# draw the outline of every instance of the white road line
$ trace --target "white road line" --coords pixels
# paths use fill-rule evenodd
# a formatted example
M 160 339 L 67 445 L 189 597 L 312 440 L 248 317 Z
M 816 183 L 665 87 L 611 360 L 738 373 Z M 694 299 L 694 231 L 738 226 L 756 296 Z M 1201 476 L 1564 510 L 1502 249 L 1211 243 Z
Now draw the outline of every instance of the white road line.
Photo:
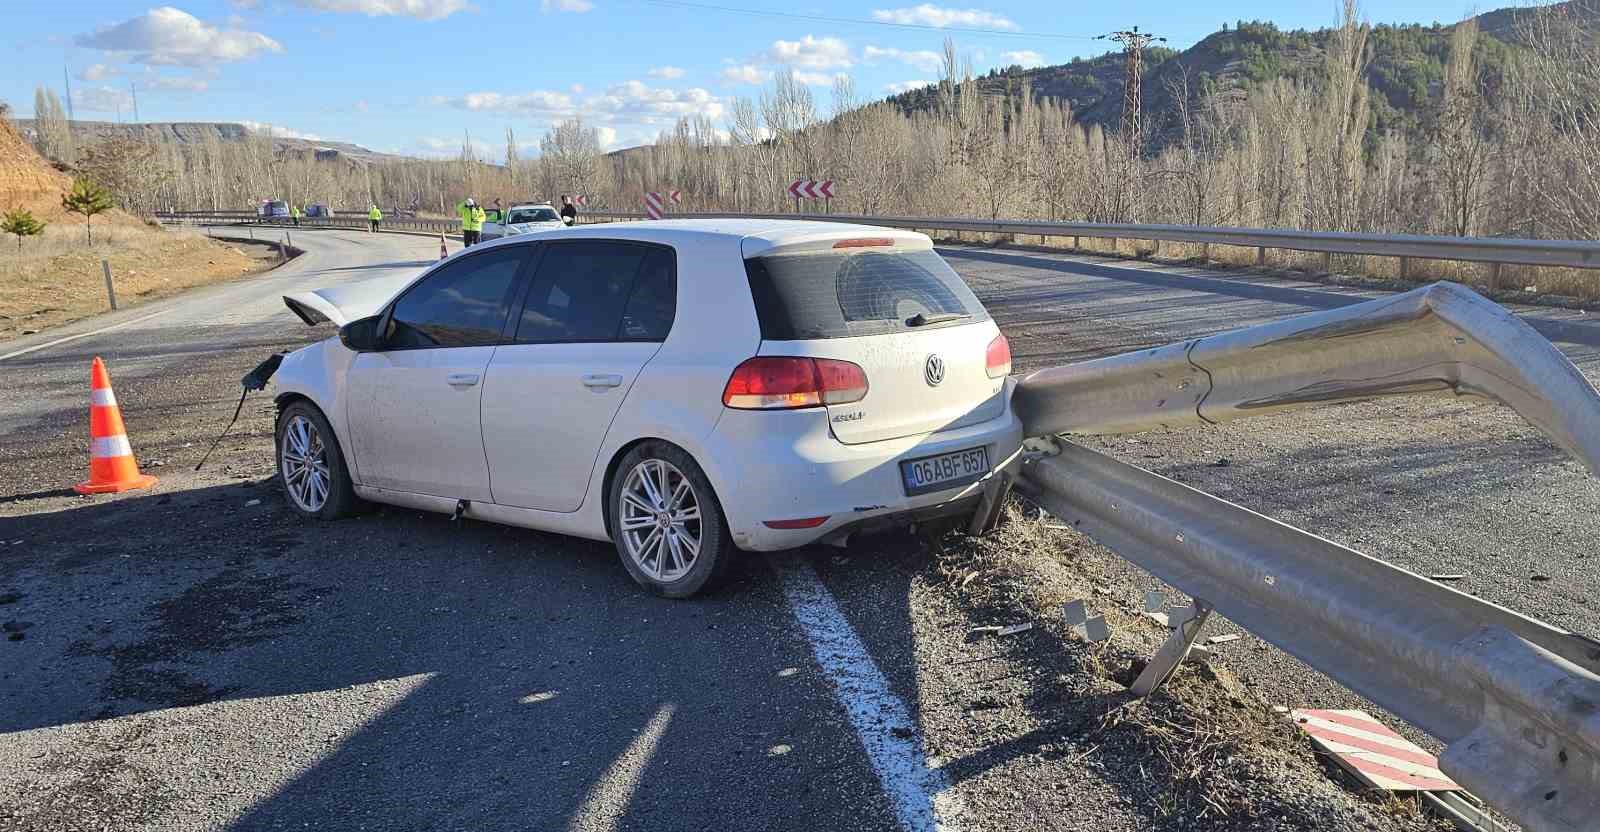
M 905 832 L 956 832 L 963 810 L 942 772 L 927 766 L 921 737 L 904 703 L 894 693 L 831 595 L 809 565 L 792 559 L 771 561 L 779 573 L 790 610 L 804 632 L 814 656 L 832 686 L 836 698 L 843 707 Z
M 603 776 L 593 784 L 580 808 L 574 814 L 568 825 L 569 830 L 592 830 L 596 832 L 611 832 L 617 829 L 628 809 L 646 766 L 654 755 L 658 744 L 675 712 L 675 705 L 664 704 L 621 754 L 617 756 Z
M 87 332 L 61 338 L 5 354 L 0 356 L 0 362 L 40 350 L 136 324 L 169 313 L 169 309 L 109 326 Z

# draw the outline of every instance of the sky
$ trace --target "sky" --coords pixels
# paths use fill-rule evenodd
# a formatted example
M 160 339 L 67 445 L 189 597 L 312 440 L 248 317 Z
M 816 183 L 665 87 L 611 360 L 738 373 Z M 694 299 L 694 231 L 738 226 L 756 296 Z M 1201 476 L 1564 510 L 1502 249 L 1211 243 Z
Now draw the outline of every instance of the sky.
M 0 96 L 20 118 L 31 115 L 35 87 L 46 84 L 63 98 L 68 70 L 75 118 L 133 121 L 135 95 L 141 121 L 230 121 L 325 141 L 349 141 L 375 150 L 423 156 L 456 156 L 468 137 L 483 158 L 502 159 L 510 127 L 525 157 L 536 155 L 538 138 L 551 124 L 577 115 L 597 128 L 608 149 L 647 143 L 681 115 L 704 115 L 723 126 L 735 97 L 757 97 L 774 73 L 787 68 L 813 87 L 821 110 L 827 109 L 835 76 L 851 77 L 858 99 L 870 100 L 938 78 L 938 51 L 949 36 L 979 74 L 994 66 L 1055 64 L 1102 53 L 1113 45 L 1094 36 L 1137 25 L 1181 50 L 1233 20 L 1269 20 L 1284 28 L 1322 28 L 1338 17 L 1335 0 L 1305 3 L 1238 0 L 1221 9 L 1205 3 L 1057 0 L 959 0 L 948 5 L 907 0 L 814 0 L 786 4 L 767 0 L 192 0 L 83 0 L 62 4 L 33 0 L 0 0 L 0 40 L 15 53 L 0 69 Z M 1395 0 L 1364 5 L 1364 16 L 1373 22 L 1454 22 L 1475 9 L 1459 0 Z

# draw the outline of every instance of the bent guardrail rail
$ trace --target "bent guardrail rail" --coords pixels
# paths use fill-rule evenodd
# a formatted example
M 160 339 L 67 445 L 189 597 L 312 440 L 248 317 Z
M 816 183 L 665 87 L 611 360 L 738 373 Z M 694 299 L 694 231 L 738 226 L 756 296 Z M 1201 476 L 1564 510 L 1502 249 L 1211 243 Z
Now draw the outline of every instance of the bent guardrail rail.
M 1489 603 L 1160 476 L 1059 439 L 1058 453 L 1028 462 L 1018 485 L 1042 506 L 1132 562 L 1446 743 L 1440 767 L 1458 781 L 1534 832 L 1594 830 L 1600 817 L 1600 643 Z M 1165 425 L 1204 424 L 1325 403 L 1408 393 L 1472 395 L 1506 403 L 1600 475 L 1600 395 L 1558 350 L 1514 315 L 1462 287 L 1441 283 L 1405 294 L 1149 350 L 1036 372 L 1020 380 L 1015 400 L 1029 436 L 1125 432 Z

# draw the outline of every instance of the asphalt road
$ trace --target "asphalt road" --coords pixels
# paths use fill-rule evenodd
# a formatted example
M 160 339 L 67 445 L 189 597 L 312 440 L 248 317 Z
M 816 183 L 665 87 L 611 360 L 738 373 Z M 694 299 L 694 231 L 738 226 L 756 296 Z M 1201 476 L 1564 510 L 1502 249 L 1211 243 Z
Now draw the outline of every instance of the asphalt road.
M 666 602 L 637 592 L 606 545 L 392 509 L 337 524 L 302 524 L 287 511 L 272 479 L 270 402 L 258 396 L 205 471 L 190 471 L 234 409 L 238 378 L 266 355 L 331 333 L 301 325 L 277 300 L 282 293 L 429 263 L 438 243 L 422 237 L 320 231 L 303 242 L 311 252 L 274 272 L 0 345 L 0 621 L 22 639 L 0 642 L 0 829 L 920 829 L 1098 829 L 1186 828 L 1126 782 L 1145 773 L 1138 760 L 1102 766 L 1052 744 L 1049 715 L 973 704 L 1012 695 L 1007 673 L 971 664 L 993 650 L 961 638 L 971 622 L 943 595 L 917 543 L 897 537 L 746 562 L 733 588 L 693 602 Z M 1497 407 L 1438 401 L 1356 405 L 1208 431 L 1177 431 L 1102 444 L 1121 456 L 1411 567 L 1468 572 L 1472 591 L 1593 635 L 1596 571 L 1584 559 L 1597 527 L 1595 482 Z M 1231 277 L 1051 255 L 951 249 L 946 252 L 1011 336 L 1019 371 L 1154 344 L 1360 299 L 1360 293 L 1263 277 Z M 86 468 L 87 376 L 91 356 L 107 359 L 135 450 L 162 482 L 151 491 L 88 499 L 65 492 Z M 1270 700 L 1334 708 L 1350 694 L 1248 639 L 1222 655 Z M 1600 338 L 1578 312 L 1534 311 L 1593 378 Z M 1126 599 L 1150 582 L 1102 551 L 1084 557 Z

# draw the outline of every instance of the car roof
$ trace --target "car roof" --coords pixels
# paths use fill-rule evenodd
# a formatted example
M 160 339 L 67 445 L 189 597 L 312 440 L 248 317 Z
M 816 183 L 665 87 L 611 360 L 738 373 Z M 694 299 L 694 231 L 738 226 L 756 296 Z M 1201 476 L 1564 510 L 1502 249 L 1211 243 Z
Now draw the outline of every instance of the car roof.
M 703 243 L 717 240 L 741 242 L 744 257 L 752 257 L 775 250 L 805 247 L 808 243 L 865 237 L 891 239 L 897 247 L 924 248 L 931 246 L 928 236 L 916 232 L 861 224 L 779 219 L 729 218 L 696 218 L 588 224 L 560 231 L 563 238 L 578 237 L 609 237 L 670 244 L 697 242 Z
M 512 210 L 534 208 L 550 208 L 554 209 L 553 205 L 549 203 L 519 203 L 511 206 L 506 210 Z

